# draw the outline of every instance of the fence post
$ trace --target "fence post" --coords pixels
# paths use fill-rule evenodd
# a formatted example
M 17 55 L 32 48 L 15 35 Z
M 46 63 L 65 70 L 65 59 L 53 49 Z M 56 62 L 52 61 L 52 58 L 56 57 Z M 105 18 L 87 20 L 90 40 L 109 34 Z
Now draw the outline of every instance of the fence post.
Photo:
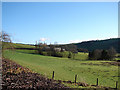
M 96 85 L 98 86 L 98 79 L 97 77 L 97 81 Z
M 117 88 L 118 85 L 118 81 L 116 81 L 116 90 L 118 87 Z
M 54 79 L 54 72 L 53 70 L 52 79 Z
M 75 76 L 75 82 L 76 84 L 77 77 L 77 73 Z

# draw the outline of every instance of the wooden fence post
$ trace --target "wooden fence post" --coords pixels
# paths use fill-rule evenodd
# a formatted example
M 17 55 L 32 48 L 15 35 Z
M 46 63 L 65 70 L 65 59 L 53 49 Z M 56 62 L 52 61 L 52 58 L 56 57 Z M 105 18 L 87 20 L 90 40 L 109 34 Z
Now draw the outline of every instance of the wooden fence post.
M 54 72 L 53 70 L 52 79 L 54 79 Z
M 75 82 L 76 84 L 77 77 L 77 73 L 75 76 Z
M 97 77 L 97 81 L 96 85 L 98 86 L 98 79 Z
M 118 85 L 118 81 L 116 81 L 116 90 L 118 87 L 117 88 Z

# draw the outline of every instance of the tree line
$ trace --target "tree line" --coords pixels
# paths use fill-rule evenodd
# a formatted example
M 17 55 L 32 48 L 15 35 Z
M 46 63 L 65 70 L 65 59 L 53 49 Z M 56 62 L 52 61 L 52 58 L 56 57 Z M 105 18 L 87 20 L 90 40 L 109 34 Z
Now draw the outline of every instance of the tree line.
M 117 52 L 116 51 L 112 46 L 110 49 L 106 50 L 101 50 L 97 49 L 92 51 L 93 52 L 89 52 L 89 56 L 88 54 L 90 60 L 113 60 L 114 59 Z
M 48 45 L 44 43 L 45 44 L 39 43 L 40 44 L 36 45 L 38 48 L 38 53 L 42 55 L 48 56 L 61 57 L 65 57 L 75 59 L 75 55 L 79 52 L 82 52 L 87 53 L 85 52 L 90 53 L 88 55 L 88 59 L 91 60 L 113 60 L 114 59 L 117 52 L 116 51 L 112 46 L 110 49 L 106 50 L 101 50 L 97 49 L 92 51 L 93 52 L 89 52 L 87 49 L 81 48 L 77 48 L 77 46 L 73 44 L 63 45 Z M 60 48 L 60 50 L 58 51 L 54 49 L 56 48 Z M 65 50 L 65 51 L 63 50 L 64 48 Z M 65 52 L 66 50 L 68 52 Z
M 48 56 L 61 57 L 71 58 L 74 59 L 75 58 L 75 54 L 79 53 L 78 52 L 76 45 L 66 45 L 68 46 L 64 45 L 66 46 L 62 45 L 48 45 L 44 43 L 45 44 L 39 43 L 36 45 L 36 47 L 38 51 L 37 53 L 43 55 Z

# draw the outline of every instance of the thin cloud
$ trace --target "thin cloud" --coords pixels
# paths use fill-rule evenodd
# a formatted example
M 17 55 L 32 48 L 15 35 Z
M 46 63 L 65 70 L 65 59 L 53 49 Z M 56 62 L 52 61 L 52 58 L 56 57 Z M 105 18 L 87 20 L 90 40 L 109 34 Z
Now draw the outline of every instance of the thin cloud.
M 40 38 L 40 41 L 44 41 L 49 40 L 48 38 Z

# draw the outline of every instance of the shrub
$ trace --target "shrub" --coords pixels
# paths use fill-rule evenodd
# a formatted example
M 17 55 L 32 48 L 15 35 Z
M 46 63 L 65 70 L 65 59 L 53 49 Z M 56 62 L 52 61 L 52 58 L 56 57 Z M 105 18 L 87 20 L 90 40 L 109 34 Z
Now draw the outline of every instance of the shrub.
M 68 58 L 72 58 L 72 54 L 73 53 L 69 52 Z
M 96 49 L 98 50 L 94 50 L 91 52 L 89 52 L 89 59 L 97 60 L 101 59 L 102 60 L 113 60 L 116 54 L 116 50 L 113 48 L 111 48 L 107 50 L 100 50 Z
M 95 49 L 97 50 L 93 50 L 92 52 L 89 52 L 89 59 L 96 59 L 97 60 L 101 58 L 101 50 Z

